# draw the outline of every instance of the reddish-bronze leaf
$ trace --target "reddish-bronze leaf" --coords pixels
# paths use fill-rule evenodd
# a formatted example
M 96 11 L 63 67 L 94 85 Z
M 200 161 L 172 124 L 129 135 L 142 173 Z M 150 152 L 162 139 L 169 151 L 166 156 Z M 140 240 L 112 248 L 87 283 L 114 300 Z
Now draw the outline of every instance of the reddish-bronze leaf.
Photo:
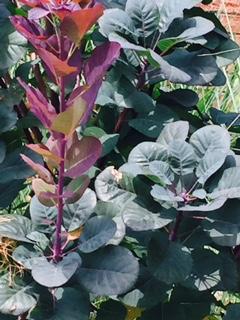
M 53 161 L 58 164 L 60 163 L 62 159 L 57 155 L 51 152 L 45 145 L 41 144 L 28 144 L 27 147 L 32 150 L 44 157 Z
M 65 175 L 72 178 L 77 178 L 85 173 L 93 166 L 100 156 L 102 151 L 102 147 L 101 143 L 97 138 L 93 137 L 84 137 L 76 143 L 74 143 L 67 153 L 65 165 L 67 170 Z
M 57 202 L 56 187 L 54 184 L 49 184 L 42 180 L 43 179 L 35 178 L 37 179 L 33 179 L 32 184 L 33 191 L 34 191 L 37 197 L 42 204 L 49 207 L 54 206 L 55 206 Z
M 66 35 L 77 45 L 79 45 L 81 40 L 84 36 L 91 28 L 103 14 L 104 7 L 100 4 L 98 4 L 92 8 L 90 8 L 79 10 L 72 12 L 64 18 L 62 23 L 61 26 L 61 31 Z
M 66 61 L 61 60 L 53 54 L 45 49 L 39 48 L 37 51 L 38 54 L 45 63 L 56 78 L 61 77 L 67 76 L 77 71 L 77 68 L 69 65 Z
M 27 165 L 29 165 L 38 175 L 41 179 L 48 183 L 53 184 L 54 182 L 53 178 L 51 174 L 45 167 L 40 164 L 34 162 L 28 157 L 22 154 L 21 153 L 21 157 Z

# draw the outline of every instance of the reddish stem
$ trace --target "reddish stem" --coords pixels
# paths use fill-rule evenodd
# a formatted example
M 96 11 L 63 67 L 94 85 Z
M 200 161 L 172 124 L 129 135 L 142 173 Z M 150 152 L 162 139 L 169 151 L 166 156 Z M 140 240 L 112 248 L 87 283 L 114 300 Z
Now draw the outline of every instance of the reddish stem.
M 114 133 L 118 133 L 120 130 L 124 121 L 125 121 L 129 111 L 129 109 L 125 108 L 120 114 L 114 129 Z
M 60 144 L 60 156 L 62 160 L 61 161 L 59 167 L 58 184 L 58 188 L 57 192 L 58 196 L 58 202 L 57 206 L 58 212 L 56 226 L 56 231 L 54 247 L 53 258 L 55 262 L 59 262 L 62 257 L 61 233 L 62 224 L 63 222 L 64 204 L 63 196 L 64 182 L 65 157 L 66 142 L 64 135 L 61 137 Z M 64 78 L 60 77 L 59 81 L 60 97 L 60 113 L 65 111 L 66 106 L 65 97 L 65 85 Z M 60 46 L 60 59 L 63 59 L 63 51 L 64 53 L 63 46 L 63 40 L 61 37 L 59 42 Z
M 176 241 L 177 239 L 178 233 L 180 226 L 181 223 L 183 218 L 183 213 L 181 212 L 180 211 L 177 215 L 175 223 L 173 228 L 170 234 L 169 239 L 171 241 Z
M 58 212 L 56 226 L 56 233 L 54 247 L 54 253 L 53 258 L 54 256 L 54 261 L 57 262 L 61 259 L 62 254 L 61 241 L 61 229 L 63 221 L 64 204 L 63 197 L 64 179 L 65 155 L 66 140 L 62 138 L 60 146 L 60 156 L 63 160 L 60 163 L 59 171 L 58 188 L 57 192 L 58 196 L 58 206 L 57 204 Z

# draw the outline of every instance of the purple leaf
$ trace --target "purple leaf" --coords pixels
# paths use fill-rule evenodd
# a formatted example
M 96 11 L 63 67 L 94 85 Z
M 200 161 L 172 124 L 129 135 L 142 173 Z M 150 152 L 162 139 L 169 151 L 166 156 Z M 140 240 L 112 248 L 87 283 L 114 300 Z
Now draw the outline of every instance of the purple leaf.
M 110 66 L 114 63 L 119 56 L 121 47 L 118 43 L 114 42 L 107 42 L 102 45 L 97 47 L 94 51 L 92 55 L 87 62 L 84 67 L 84 76 L 86 80 L 88 86 L 91 86 L 99 80 L 102 80 Z
M 35 8 L 31 9 L 28 13 L 28 19 L 33 20 L 38 20 L 48 15 L 49 14 L 49 10 L 41 8 Z
M 23 81 L 19 79 L 19 82 L 21 86 L 25 89 L 30 107 L 30 109 L 43 124 L 45 126 L 50 129 L 53 120 L 56 116 L 57 115 L 55 109 L 47 100 L 39 90 L 29 86 Z
M 67 153 L 66 160 L 66 166 L 67 170 L 64 175 L 71 178 L 75 178 L 79 177 L 85 173 L 93 166 L 100 156 L 102 151 L 102 147 L 101 143 L 97 138 L 93 137 L 84 137 L 79 141 L 74 143 L 70 148 Z
M 108 42 L 96 48 L 91 56 L 85 65 L 83 69 L 84 76 L 86 80 L 88 88 L 86 91 L 86 87 L 82 86 L 75 89 L 70 96 L 67 104 L 69 105 L 73 103 L 71 102 L 76 99 L 80 96 L 86 101 L 87 105 L 87 109 L 83 119 L 82 120 L 82 124 L 84 124 L 88 121 L 94 107 L 95 102 L 104 77 L 106 73 L 109 68 L 115 61 L 118 57 L 120 53 L 121 46 L 117 43 L 112 42 Z

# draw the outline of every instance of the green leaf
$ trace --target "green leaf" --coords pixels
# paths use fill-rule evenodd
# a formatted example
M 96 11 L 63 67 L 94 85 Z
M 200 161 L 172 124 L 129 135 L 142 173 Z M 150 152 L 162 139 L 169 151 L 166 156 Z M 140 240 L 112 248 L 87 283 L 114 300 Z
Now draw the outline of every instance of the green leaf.
M 226 202 L 224 206 L 215 212 L 212 212 L 210 216 L 205 220 L 202 223 L 203 228 L 206 233 L 211 237 L 214 242 L 221 246 L 225 246 L 234 247 L 240 245 L 240 218 L 238 214 L 236 214 L 236 209 L 239 205 L 239 200 L 230 200 Z
M 83 320 L 89 320 L 90 312 L 90 305 L 89 296 L 83 288 L 75 287 L 70 288 L 65 286 L 63 290 L 63 288 L 56 289 L 55 292 L 56 298 L 54 295 L 55 302 L 54 307 L 54 311 L 52 311 L 52 304 L 49 309 L 49 299 L 47 302 L 47 307 L 43 304 L 39 303 L 39 306 L 31 312 L 31 320 L 67 320 L 65 319 L 72 320 L 80 319 Z
M 167 31 L 164 35 L 164 39 L 160 40 L 158 45 L 162 51 L 166 52 L 173 46 L 180 42 L 184 42 L 204 44 L 208 41 L 202 37 L 202 36 L 212 31 L 215 27 L 214 23 L 206 18 L 200 17 L 191 17 L 193 18 L 179 19 L 175 19 Z
M 229 168 L 224 171 L 222 176 L 220 179 L 216 188 L 214 188 L 213 192 L 209 194 L 210 199 L 214 199 L 222 197 L 229 198 L 227 199 L 239 198 L 240 188 L 240 168 L 238 167 L 232 167 L 234 168 Z
M 152 85 L 161 81 L 168 80 L 174 83 L 182 83 L 190 85 L 205 85 L 211 83 L 215 78 L 218 74 L 219 70 L 214 57 L 210 55 L 204 56 L 205 51 L 194 51 L 190 52 L 185 49 L 177 49 L 168 55 L 163 57 L 156 53 L 152 50 L 149 50 L 149 55 L 147 56 L 149 63 L 156 67 L 148 69 L 147 74 L 147 82 Z
M 9 21 L 4 23 L 5 24 L 1 24 L 0 33 L 1 42 L 0 63 L 0 70 L 5 70 L 17 63 L 23 57 L 26 52 L 27 48 L 27 40 L 21 35 L 16 31 Z
M 224 320 L 235 320 L 239 319 L 240 315 L 240 304 L 238 303 L 239 304 L 231 305 L 227 308 L 227 310 L 226 314 L 223 319 Z
M 0 168 L 1 184 L 12 182 L 10 181 L 14 180 L 18 180 L 25 179 L 33 175 L 33 171 L 32 170 L 22 159 L 20 155 L 21 153 L 26 155 L 30 157 L 33 161 L 42 163 L 41 162 L 41 158 L 32 151 L 30 151 L 25 148 L 19 148 L 10 153 L 7 154 L 4 160 L 0 165 Z
M 152 274 L 158 279 L 168 284 L 176 283 L 184 281 L 191 273 L 192 265 L 192 260 L 190 251 L 185 247 L 178 243 L 172 242 L 168 240 L 167 236 L 159 232 L 159 233 L 154 234 L 149 244 L 148 253 L 148 262 L 149 268 Z
M 86 189 L 86 190 L 81 198 L 76 202 L 72 204 L 66 204 L 64 207 L 64 225 L 67 229 L 69 231 L 73 231 L 85 224 L 88 219 L 93 212 L 96 205 L 96 197 L 95 192 L 90 189 Z
M 8 183 L 0 184 L 0 208 L 5 208 L 9 206 L 17 196 L 18 195 L 20 190 L 21 190 L 25 187 L 24 182 L 26 181 L 22 180 L 15 180 L 10 183 Z
M 127 36 L 134 40 L 135 41 L 137 41 L 138 35 L 137 29 L 136 29 L 132 20 L 126 12 L 120 9 L 115 8 L 113 9 L 105 10 L 104 14 L 99 20 L 100 31 L 104 36 L 108 37 L 110 34 L 115 33 L 121 35 Z
M 220 197 L 215 200 L 211 201 L 210 201 L 204 204 L 192 205 L 185 205 L 178 208 L 178 210 L 182 211 L 198 211 L 207 212 L 216 210 L 222 207 L 226 201 L 227 199 L 224 197 Z
M 150 163 L 157 160 L 164 161 L 167 159 L 167 152 L 166 148 L 158 143 L 152 142 L 143 142 L 139 144 L 130 152 L 128 159 L 128 162 L 136 164 L 136 163 L 142 167 L 147 169 L 149 167 Z
M 187 139 L 189 130 L 189 123 L 186 121 L 174 121 L 176 122 L 166 124 L 161 132 L 161 133 L 157 139 L 157 142 L 168 147 L 169 144 L 176 139 L 183 141 L 184 141 Z
M 202 291 L 208 290 L 218 285 L 221 281 L 221 257 L 212 251 L 205 249 L 197 249 L 192 252 L 192 257 L 194 262 L 192 271 L 187 280 L 182 284 L 188 287 L 196 289 Z
M 123 177 L 122 174 L 111 166 L 112 167 L 108 167 L 101 172 L 97 177 L 95 183 L 95 189 L 98 197 L 101 201 L 114 202 L 118 205 L 118 204 L 121 205 L 134 198 L 135 196 L 133 193 L 123 189 L 120 186 L 120 181 Z
M 138 264 L 137 259 L 133 256 L 131 252 L 124 248 L 109 246 L 99 250 L 89 255 L 84 256 L 82 265 L 79 270 L 78 277 L 78 281 L 90 292 L 96 295 L 117 295 L 125 292 L 132 287 L 138 276 Z
M 0 141 L 0 163 L 2 163 L 5 157 L 6 153 L 6 147 L 4 142 Z
M 160 25 L 159 23 L 160 31 L 161 33 L 165 32 L 174 19 L 178 18 L 183 16 L 183 12 L 185 9 L 189 9 L 202 1 L 198 0 L 185 0 L 181 1 L 181 3 L 177 0 L 164 0 L 160 1 L 156 1 L 159 8 L 160 12 Z
M 8 214 L 10 215 L 1 215 L 0 218 L 0 237 L 7 237 L 7 238 L 19 241 L 27 242 L 32 243 L 32 241 L 27 238 L 27 235 L 31 233 L 33 230 L 33 226 L 30 220 L 26 217 L 18 215 L 14 215 Z
M 99 216 L 92 218 L 86 222 L 83 232 L 79 240 L 79 247 L 80 251 L 87 253 L 93 252 L 103 246 L 110 241 L 113 237 L 117 230 L 116 225 L 113 220 L 107 217 Z
M 199 184 L 200 182 L 203 186 L 207 180 L 223 165 L 227 155 L 226 153 L 223 153 L 218 150 L 217 150 L 210 152 L 206 152 L 206 153 L 199 163 L 196 170 L 196 175 L 198 178 Z
M 35 251 L 32 246 L 24 245 L 20 245 L 13 251 L 12 256 L 13 259 L 25 268 L 31 270 L 36 258 L 38 258 L 43 255 L 41 254 L 43 253 Z
M 126 320 L 127 310 L 121 302 L 114 300 L 109 300 L 102 303 L 101 302 L 100 308 L 97 313 L 97 315 L 96 320 L 113 320 L 111 319 L 118 320 Z
M 168 189 L 158 185 L 154 185 L 152 188 L 151 193 L 152 197 L 157 201 L 161 203 L 162 202 L 168 202 L 172 203 L 172 206 L 175 207 L 178 201 L 179 202 L 184 202 L 184 200 L 181 196 L 177 196 L 175 193 Z
M 126 4 L 126 11 L 131 18 L 141 38 L 145 39 L 155 32 L 158 27 L 160 19 L 160 17 L 158 7 L 155 1 L 156 0 L 128 0 Z
M 240 49 L 238 44 L 232 40 L 230 39 L 225 39 L 225 41 L 221 41 L 220 44 L 215 50 L 217 53 L 216 61 L 219 67 L 221 68 L 233 63 L 239 56 L 240 54 Z
M 169 146 L 169 163 L 170 167 L 174 173 L 180 176 L 183 176 L 192 173 L 196 165 L 197 158 L 196 157 L 193 147 L 188 143 L 179 139 L 176 139 L 170 143 Z
M 172 286 L 160 281 L 153 277 L 149 277 L 145 282 L 141 281 L 140 286 L 139 284 L 138 289 L 134 289 L 134 290 L 126 294 L 121 300 L 126 305 L 143 309 L 148 309 L 153 307 L 159 304 L 159 302 L 163 302 L 168 300 L 170 291 L 171 291 L 172 287 Z
M 174 179 L 174 174 L 169 165 L 167 162 L 159 161 L 154 161 L 150 163 L 149 168 L 149 169 L 153 175 L 159 179 L 159 181 L 167 185 L 171 185 Z
M 198 130 L 194 133 L 192 135 L 190 139 L 190 142 L 193 147 L 198 158 L 201 159 L 208 153 L 212 153 L 214 151 L 218 151 L 224 154 L 229 153 L 230 147 L 230 136 L 227 130 L 219 126 L 213 125 L 208 125 Z
M 5 106 L 1 106 L 0 109 L 1 125 L 0 129 L 0 133 L 2 133 L 11 130 L 15 125 L 18 119 L 17 114 L 12 110 L 9 107 Z
M 64 209 L 64 224 L 65 228 L 69 231 L 73 231 L 77 229 L 83 225 L 88 219 L 93 212 L 96 204 L 96 196 L 94 192 L 90 189 L 86 189 L 82 197 L 76 202 L 72 204 L 65 204 Z M 57 211 L 56 207 L 47 207 L 40 203 L 36 196 L 34 196 L 31 201 L 30 206 L 30 212 L 33 223 L 37 225 L 40 230 L 47 232 L 51 232 L 54 226 L 57 215 Z
M 150 111 L 146 113 L 140 113 L 137 117 L 136 119 L 133 119 L 129 121 L 130 126 L 141 133 L 142 133 L 148 137 L 153 138 L 157 138 L 159 135 L 165 124 L 172 121 L 177 119 L 177 115 L 172 111 L 164 105 L 157 105 L 155 109 Z
M 199 183 L 204 184 L 210 176 L 214 174 L 223 164 L 226 158 L 230 151 L 230 136 L 226 129 L 214 125 L 210 125 L 202 128 L 198 130 L 191 136 L 190 141 L 191 144 L 194 148 L 196 154 L 199 160 L 199 164 L 196 170 L 196 174 L 199 179 Z
M 122 215 L 124 223 L 133 230 L 136 231 L 140 231 L 153 230 L 162 228 L 168 224 L 175 218 L 175 214 L 171 211 L 168 215 L 168 212 L 163 212 L 163 214 L 159 213 L 154 213 L 145 208 L 137 203 L 138 202 L 131 201 L 124 206 L 123 209 Z
M 75 289 L 77 288 L 70 288 L 66 287 L 68 288 L 64 288 L 63 294 L 61 298 L 57 300 L 56 306 L 55 315 L 48 320 L 74 320 L 79 319 L 84 320 L 88 320 L 90 315 L 90 303 L 88 294 L 83 290 L 81 288 Z
M 6 314 L 18 316 L 26 312 L 35 306 L 37 302 L 33 292 L 31 284 L 25 282 L 21 279 L 15 278 L 15 280 L 10 286 L 9 280 L 10 275 L 5 273 L 0 279 L 0 312 Z
M 49 207 L 45 206 L 40 202 L 36 196 L 35 196 L 31 199 L 30 206 L 30 213 L 32 222 L 35 224 L 38 230 L 43 232 L 50 233 L 53 231 L 55 224 L 55 220 L 57 215 L 57 211 L 56 207 Z
M 123 239 L 126 233 L 126 228 L 122 218 L 121 211 L 121 207 L 114 202 L 108 202 L 98 201 L 97 205 L 95 209 L 95 213 L 100 216 L 105 216 L 111 218 L 115 223 L 117 228 L 116 232 L 112 238 L 108 243 L 109 244 L 118 245 Z
M 101 157 L 103 157 L 110 153 L 115 147 L 119 139 L 119 134 L 106 134 L 106 133 L 103 129 L 96 127 L 89 127 L 84 130 L 84 135 L 87 136 L 91 136 L 95 137 L 99 139 L 102 145 L 102 152 Z
M 55 287 L 59 287 L 65 284 L 74 274 L 81 263 L 81 258 L 77 253 L 73 252 L 64 257 L 60 262 L 56 263 L 47 261 L 46 257 L 42 257 L 34 259 L 34 262 L 32 266 L 32 276 L 36 282 L 43 286 L 52 288 Z
M 113 151 L 117 144 L 119 139 L 119 134 L 106 134 L 100 138 L 100 141 L 102 144 L 103 149 L 102 152 L 101 156 L 103 157 L 110 153 L 112 151 Z

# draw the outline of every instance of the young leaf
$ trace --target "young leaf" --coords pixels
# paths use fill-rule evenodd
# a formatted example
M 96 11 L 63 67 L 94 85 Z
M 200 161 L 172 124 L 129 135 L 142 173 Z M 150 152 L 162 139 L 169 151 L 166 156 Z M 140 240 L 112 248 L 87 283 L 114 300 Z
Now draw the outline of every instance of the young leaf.
M 19 81 L 20 85 L 25 89 L 29 105 L 31 110 L 36 116 L 43 124 L 45 126 L 48 128 L 51 126 L 51 123 L 56 116 L 56 112 L 54 107 L 50 104 L 40 91 L 41 90 L 28 86 L 24 81 L 20 80 Z
M 60 77 L 64 77 L 69 75 L 77 71 L 77 68 L 69 65 L 67 61 L 60 60 L 60 59 L 50 52 L 44 49 L 40 48 L 38 48 L 37 51 L 38 54 L 42 60 L 43 60 L 57 80 L 59 76 Z
M 155 0 L 128 0 L 126 4 L 126 11 L 132 19 L 137 31 L 142 38 L 145 39 L 155 32 L 158 27 L 160 20 L 159 10 Z
M 67 170 L 65 175 L 72 178 L 76 178 L 80 176 L 85 173 L 93 166 L 100 156 L 102 151 L 102 146 L 99 140 L 93 137 L 83 137 L 81 140 L 73 144 L 68 151 L 66 158 L 67 158 L 66 165 Z
M 62 159 L 57 155 L 50 151 L 45 145 L 41 144 L 28 144 L 27 147 L 35 152 L 48 159 L 48 160 L 52 160 L 54 163 L 58 164 L 60 163 Z
M 66 198 L 66 203 L 68 204 L 77 202 L 82 196 L 89 185 L 90 183 L 90 178 L 86 175 L 78 178 L 74 179 L 70 182 L 66 188 L 66 192 L 68 192 L 72 193 L 72 195 Z
M 41 179 L 37 178 L 34 178 L 32 182 L 32 187 L 34 191 L 40 202 L 46 206 L 50 206 L 49 207 L 56 205 L 57 201 L 56 192 L 56 185 L 47 183 Z
M 62 133 L 66 136 L 70 136 L 81 123 L 81 119 L 82 119 L 86 110 L 86 102 L 80 97 L 76 100 L 75 100 L 73 104 L 67 108 L 68 109 L 64 111 L 60 113 L 59 113 L 53 121 L 51 126 L 51 130 Z
M 100 4 L 98 4 L 91 8 L 85 9 L 84 9 L 72 12 L 65 17 L 62 22 L 60 27 L 63 34 L 67 35 L 75 44 L 79 46 L 80 43 L 85 34 L 86 34 L 102 15 L 103 13 L 104 7 Z
M 46 168 L 39 164 L 34 162 L 28 157 L 22 154 L 21 155 L 22 159 L 38 174 L 40 178 L 44 180 L 46 183 L 53 184 L 54 182 L 53 178 L 51 174 Z
M 161 133 L 157 139 L 157 142 L 168 147 L 168 146 L 173 140 L 178 139 L 182 141 L 185 141 L 187 138 L 189 130 L 189 123 L 186 121 L 174 121 L 176 122 L 166 124 Z
M 174 139 L 169 145 L 169 157 L 168 159 L 170 167 L 174 173 L 175 173 L 180 176 L 183 176 L 192 173 L 196 165 L 197 161 L 197 160 L 193 147 L 188 143 L 179 139 Z

